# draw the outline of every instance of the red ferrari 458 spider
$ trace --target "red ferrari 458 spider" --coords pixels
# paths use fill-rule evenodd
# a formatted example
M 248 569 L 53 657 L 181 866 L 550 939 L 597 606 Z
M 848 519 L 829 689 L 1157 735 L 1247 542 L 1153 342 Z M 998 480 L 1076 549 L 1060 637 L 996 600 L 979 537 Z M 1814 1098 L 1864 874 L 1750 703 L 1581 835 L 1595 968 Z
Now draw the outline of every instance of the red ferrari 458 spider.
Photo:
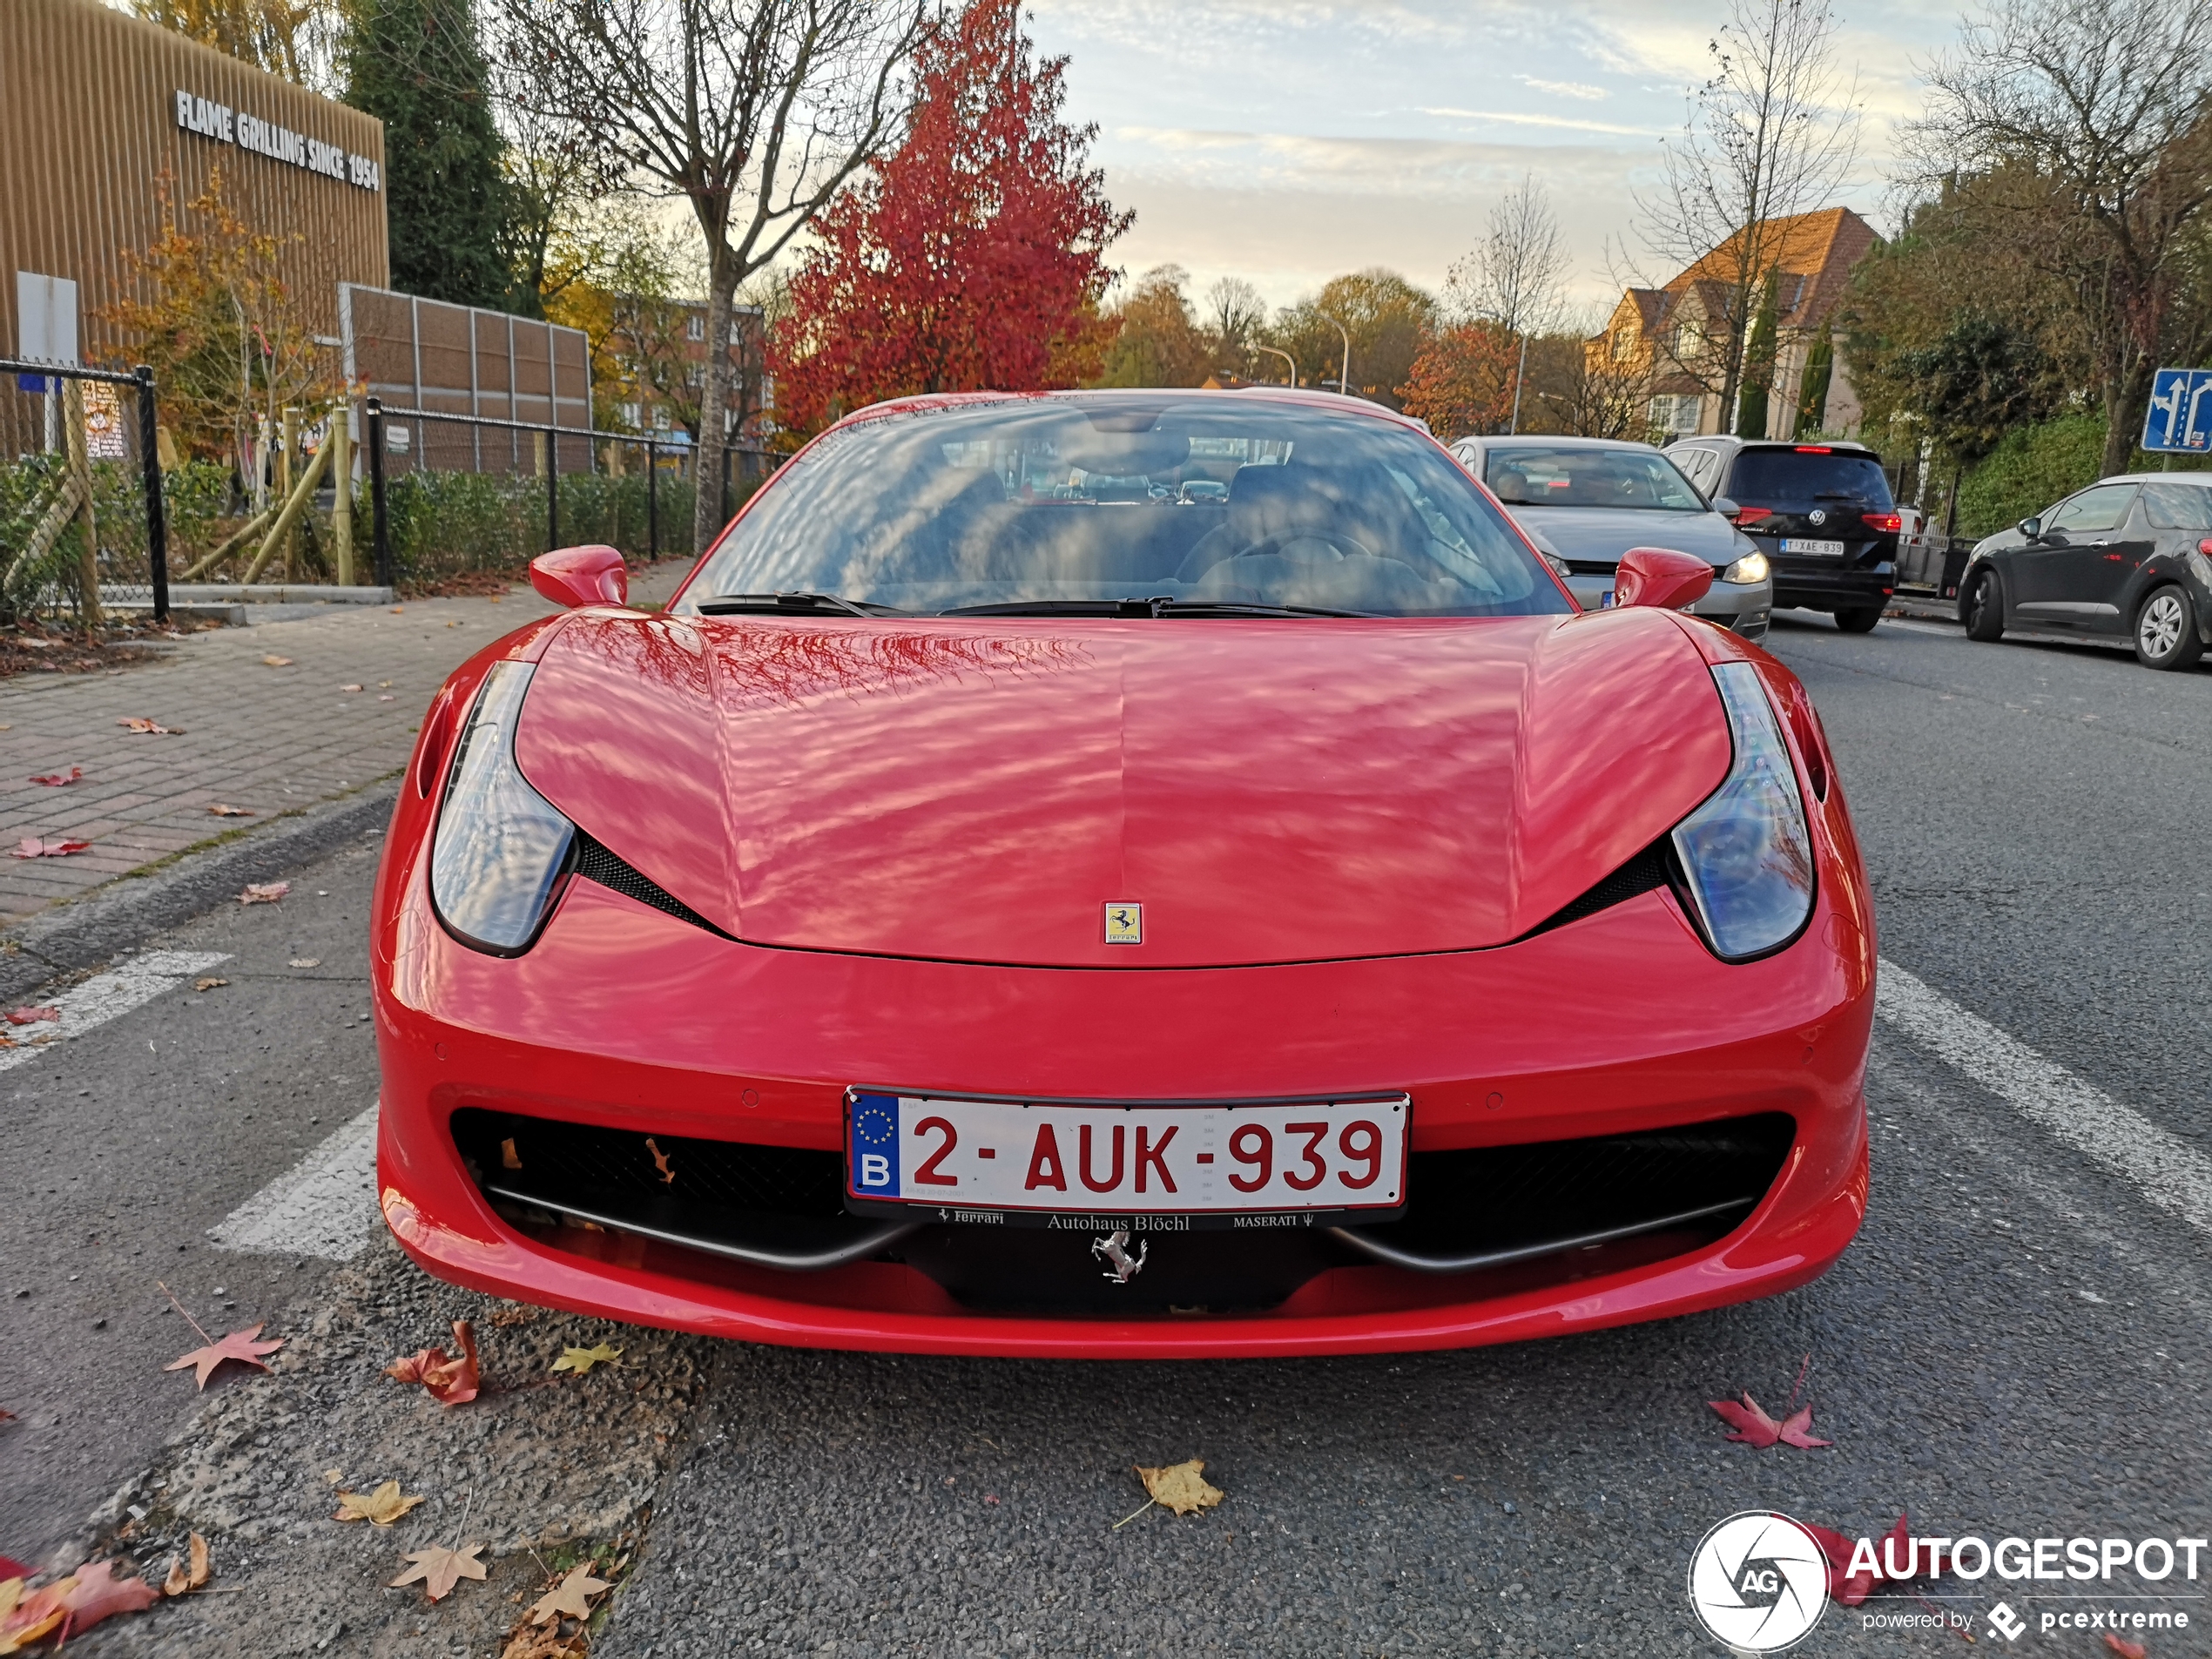
M 1079 1357 L 1298 1354 L 1442 1347 L 1537 1337 L 1706 1309 L 1804 1285 L 1836 1260 L 1860 1224 L 1868 1180 L 1863 1089 L 1876 958 L 1867 880 L 1819 724 L 1798 681 L 1757 647 L 1685 613 L 1710 567 L 1651 549 L 1624 560 L 1616 607 L 1584 614 L 1495 502 L 1413 421 L 1329 395 L 1243 390 L 929 397 L 869 408 L 823 434 L 763 486 L 661 614 L 630 610 L 619 556 L 583 547 L 538 560 L 534 582 L 571 609 L 502 638 L 453 674 L 427 714 L 388 840 L 374 916 L 382 1214 L 408 1253 L 439 1278 L 529 1302 L 756 1341 L 884 1350 Z

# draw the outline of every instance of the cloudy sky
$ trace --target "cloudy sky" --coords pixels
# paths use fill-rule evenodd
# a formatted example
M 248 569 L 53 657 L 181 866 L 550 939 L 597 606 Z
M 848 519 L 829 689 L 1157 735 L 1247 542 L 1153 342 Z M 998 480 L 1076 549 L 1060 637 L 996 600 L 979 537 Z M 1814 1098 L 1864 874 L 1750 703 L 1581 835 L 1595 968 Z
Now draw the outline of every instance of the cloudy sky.
M 1197 291 L 1224 273 L 1247 276 L 1276 304 L 1291 301 L 1337 273 L 1379 263 L 1433 289 L 1480 234 L 1489 206 L 1530 169 L 1548 185 L 1575 258 L 1577 299 L 1610 297 L 1606 245 L 1632 237 L 1632 191 L 1649 177 L 1662 136 L 1680 131 L 1687 91 L 1710 71 L 1708 45 L 1721 10 L 1709 0 L 1034 0 L 1033 28 L 1042 51 L 1069 54 L 1069 114 L 1100 125 L 1096 152 L 1116 203 L 1136 209 L 1137 223 L 1113 255 L 1132 274 L 1168 260 L 1190 270 Z M 1840 199 L 1885 228 L 1881 176 L 1893 123 L 1919 111 L 1919 66 L 1955 36 L 1955 0 L 1842 0 L 1841 64 L 1856 71 L 1867 121 L 1858 176 Z

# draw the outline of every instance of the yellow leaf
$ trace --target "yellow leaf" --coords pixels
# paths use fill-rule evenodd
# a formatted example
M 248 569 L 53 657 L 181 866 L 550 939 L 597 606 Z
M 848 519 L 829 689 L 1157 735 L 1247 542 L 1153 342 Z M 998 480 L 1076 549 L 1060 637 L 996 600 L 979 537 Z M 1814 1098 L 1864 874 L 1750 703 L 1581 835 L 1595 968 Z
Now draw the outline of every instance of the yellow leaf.
M 572 1371 L 579 1374 L 588 1373 L 596 1364 L 617 1365 L 623 1350 L 601 1343 L 590 1349 L 570 1346 L 564 1347 L 563 1353 L 553 1364 L 553 1372 Z
M 1149 1468 L 1138 1465 L 1136 1469 L 1150 1499 L 1182 1516 L 1221 1504 L 1226 1494 L 1203 1480 L 1204 1460 L 1193 1459 L 1170 1467 Z
M 341 1507 L 334 1518 L 342 1522 L 366 1519 L 379 1526 L 389 1526 L 427 1499 L 423 1495 L 402 1496 L 398 1480 L 388 1480 L 368 1494 L 342 1491 L 338 1494 Z
M 201 1588 L 207 1583 L 211 1575 L 208 1547 L 204 1537 L 195 1531 L 189 1535 L 190 1562 L 189 1568 L 172 1555 L 164 1588 L 165 1595 L 174 1597 Z
M 423 1582 L 429 1601 L 435 1602 L 449 1594 L 462 1577 L 482 1581 L 487 1577 L 487 1565 L 474 1558 L 485 1546 L 478 1544 L 455 1549 L 439 1546 L 406 1554 L 404 1560 L 412 1564 L 389 1587 L 397 1588 L 419 1580 Z

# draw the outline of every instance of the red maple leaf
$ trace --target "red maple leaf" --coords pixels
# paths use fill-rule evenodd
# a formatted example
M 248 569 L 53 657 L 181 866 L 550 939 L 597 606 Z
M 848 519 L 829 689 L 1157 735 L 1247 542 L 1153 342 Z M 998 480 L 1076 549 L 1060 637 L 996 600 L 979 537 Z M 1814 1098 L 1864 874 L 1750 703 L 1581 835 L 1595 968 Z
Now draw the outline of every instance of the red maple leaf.
M 454 1321 L 453 1328 L 459 1353 L 449 1358 L 443 1347 L 428 1348 L 396 1360 L 387 1370 L 387 1374 L 404 1383 L 420 1383 L 446 1407 L 465 1403 L 477 1397 L 481 1379 L 472 1325 L 467 1320 Z
M 2114 1634 L 2107 1633 L 2105 1637 L 2105 1643 L 2110 1650 L 2126 1659 L 2147 1659 L 2147 1648 L 2145 1644 L 2125 1640 Z
M 271 1353 L 284 1345 L 284 1339 L 264 1342 L 256 1340 L 264 1325 L 258 1324 L 254 1327 L 230 1333 L 223 1339 L 186 1353 L 164 1369 L 172 1371 L 191 1367 L 196 1371 L 198 1386 L 203 1391 L 211 1373 L 226 1360 L 234 1360 L 266 1370 L 271 1369 L 260 1356 Z
M 18 1026 L 44 1022 L 58 1022 L 61 1016 L 58 1008 L 48 1006 L 34 1007 L 28 1006 L 5 1010 L 4 1018 L 9 1023 Z
M 112 1577 L 113 1562 L 103 1561 L 80 1567 L 73 1576 L 75 1583 L 58 1598 L 66 1613 L 63 1636 L 82 1631 L 118 1613 L 142 1610 L 160 1599 L 161 1591 L 141 1578 L 117 1580 Z
M 91 843 L 81 840 L 45 840 L 35 836 L 23 838 L 11 855 L 20 859 L 31 859 L 69 856 L 88 850 Z
M 1708 1401 L 1709 1405 L 1730 1424 L 1731 1431 L 1725 1438 L 1730 1441 L 1744 1442 L 1760 1449 L 1773 1447 L 1780 1437 L 1780 1426 L 1760 1407 L 1753 1398 L 1747 1392 L 1743 1395 L 1743 1406 L 1723 1400 Z
M 1786 1419 L 1780 1427 L 1779 1435 L 1781 1441 L 1800 1449 L 1810 1449 L 1833 1446 L 1831 1441 L 1813 1437 L 1810 1431 L 1812 1407 L 1807 1406 Z
M 987 388 L 1013 392 L 1073 385 L 1093 375 L 1115 326 L 1096 314 L 1111 275 L 1103 252 L 1133 221 L 1105 198 L 1103 174 L 1089 165 L 1089 145 L 1097 129 L 1063 122 L 1065 57 L 1038 58 L 1022 27 L 1020 0 L 979 0 L 934 29 L 915 57 L 916 100 L 901 139 L 815 222 L 816 243 L 790 281 L 792 314 L 771 343 L 779 421 L 803 431 L 819 428 L 836 411 L 905 394 Z
M 80 779 L 84 775 L 81 767 L 72 766 L 68 772 L 31 776 L 30 781 L 43 786 L 66 786 Z
M 1831 1598 L 1846 1607 L 1855 1607 L 1865 1602 L 1876 1583 L 1890 1576 L 1879 1562 L 1896 1560 L 1915 1548 L 1910 1537 L 1907 1515 L 1902 1512 L 1890 1532 L 1872 1544 L 1877 1563 L 1871 1570 L 1863 1567 L 1855 1574 L 1849 1570 L 1855 1547 L 1852 1541 L 1829 1528 L 1810 1522 L 1799 1522 L 1817 1541 L 1828 1563 Z M 1916 1561 L 1907 1557 L 1907 1571 L 1897 1576 L 1899 1582 L 1912 1576 Z

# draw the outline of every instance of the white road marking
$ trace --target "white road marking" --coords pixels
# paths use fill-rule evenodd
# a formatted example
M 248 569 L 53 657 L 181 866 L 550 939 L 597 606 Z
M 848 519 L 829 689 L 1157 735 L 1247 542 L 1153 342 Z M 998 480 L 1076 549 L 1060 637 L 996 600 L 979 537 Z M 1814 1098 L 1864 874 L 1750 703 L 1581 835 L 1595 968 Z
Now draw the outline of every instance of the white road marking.
M 1915 976 L 1884 959 L 1879 964 L 1876 1010 L 1883 1019 L 1914 1042 L 2008 1103 L 2027 1118 L 2141 1190 L 2154 1204 L 2204 1231 L 2212 1232 L 2212 1158 L 1999 1028 L 1936 992 Z
M 0 1050 L 0 1071 L 28 1063 L 58 1042 L 79 1037 L 105 1022 L 138 1007 L 229 958 L 226 953 L 151 952 L 127 961 L 54 997 L 51 1004 L 60 1013 L 59 1022 L 39 1022 L 5 1029 L 17 1046 Z M 51 1034 L 51 1041 L 40 1042 L 38 1037 Z
M 219 1247 L 234 1251 L 347 1261 L 368 1243 L 381 1218 L 376 1201 L 374 1157 L 378 1109 L 374 1104 L 316 1146 L 297 1166 L 273 1180 L 208 1233 Z

